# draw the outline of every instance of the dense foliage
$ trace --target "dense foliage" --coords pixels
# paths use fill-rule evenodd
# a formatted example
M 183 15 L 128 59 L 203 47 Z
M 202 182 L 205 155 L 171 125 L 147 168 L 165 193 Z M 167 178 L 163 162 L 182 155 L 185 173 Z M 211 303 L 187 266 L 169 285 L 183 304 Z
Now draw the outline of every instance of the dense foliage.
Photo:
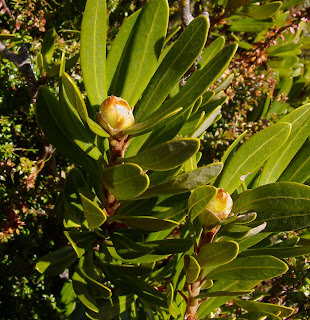
M 58 249 L 68 251 L 70 247 L 62 248 L 70 242 L 78 253 L 80 269 L 96 281 L 102 281 L 101 271 L 105 275 L 104 290 L 120 291 L 127 300 L 122 311 L 139 296 L 141 288 L 122 288 L 131 278 L 115 278 L 115 270 L 99 263 L 106 260 L 117 266 L 122 261 L 133 265 L 150 254 L 143 241 L 187 240 L 192 224 L 184 215 L 175 220 L 161 212 L 157 207 L 168 207 L 164 198 L 159 198 L 156 209 L 152 192 L 150 201 L 141 200 L 143 210 L 158 220 L 156 225 L 159 230 L 145 230 L 146 224 L 138 219 L 130 223 L 127 210 L 131 205 L 130 199 L 140 195 L 148 186 L 147 179 L 137 182 L 141 189 L 129 196 L 127 190 L 115 190 L 112 185 L 105 185 L 106 189 L 123 202 L 118 219 L 111 220 L 100 229 L 104 218 L 91 222 L 86 213 L 81 224 L 71 217 L 67 220 L 65 237 L 62 230 L 64 197 L 58 199 L 58 210 L 54 210 L 54 205 L 66 178 L 65 192 L 83 194 L 76 204 L 85 213 L 85 201 L 90 204 L 89 190 L 81 192 L 79 188 L 88 188 L 99 197 L 95 199 L 96 210 L 107 210 L 112 219 L 113 204 L 108 206 L 89 171 L 89 166 L 96 167 L 92 160 L 86 166 L 80 153 L 76 158 L 66 151 L 68 144 L 60 145 L 43 123 L 45 115 L 38 115 L 38 120 L 48 139 L 39 131 L 34 112 L 35 108 L 19 70 L 5 58 L 1 62 L 1 124 L 0 143 L 1 165 L 0 171 L 1 233 L 1 272 L 8 276 L 1 284 L 1 319 L 46 319 L 50 317 L 54 319 L 83 319 L 86 310 L 98 307 L 90 297 L 90 303 L 80 298 L 81 290 L 76 283 L 74 289 L 63 264 L 50 278 L 33 270 L 39 258 Z M 263 1 L 257 8 L 253 1 L 246 1 L 248 6 L 242 7 L 243 1 L 194 2 L 192 10 L 195 16 L 208 11 L 210 18 L 210 28 L 205 50 L 200 56 L 200 50 L 204 43 L 192 45 L 198 50 L 186 62 L 175 85 L 168 91 L 168 81 L 156 94 L 172 99 L 179 93 L 196 70 L 203 70 L 219 51 L 227 56 L 217 72 L 211 74 L 213 78 L 199 85 L 209 89 L 196 104 L 185 105 L 192 108 L 190 122 L 180 131 L 166 132 L 164 139 L 151 140 L 141 148 L 147 151 L 152 144 L 162 146 L 166 153 L 167 141 L 177 136 L 187 138 L 188 149 L 180 149 L 180 162 L 168 169 L 149 167 L 143 158 L 153 158 L 161 152 L 160 148 L 139 158 L 139 143 L 132 143 L 125 157 L 147 170 L 152 170 L 151 184 L 155 185 L 180 172 L 174 168 L 185 162 L 183 169 L 185 173 L 203 165 L 222 160 L 233 161 L 227 152 L 223 155 L 228 146 L 247 129 L 253 134 L 275 123 L 291 111 L 308 112 L 306 107 L 297 108 L 309 101 L 309 73 L 307 54 L 309 46 L 307 20 L 309 16 L 308 4 L 301 1 Z M 58 94 L 61 103 L 69 104 L 78 97 L 83 108 L 86 86 L 89 102 L 85 106 L 92 120 L 96 120 L 92 105 L 101 104 L 106 92 L 97 99 L 91 88 L 92 74 L 80 70 L 79 57 L 82 16 L 86 1 L 67 1 L 62 2 L 20 1 L 1 2 L 2 41 L 15 53 L 22 43 L 27 43 L 38 83 L 47 85 L 51 91 L 39 90 L 39 106 L 45 105 Z M 284 226 L 262 232 L 264 239 L 252 251 L 273 245 L 273 255 L 286 260 L 290 268 L 286 274 L 273 280 L 267 280 L 285 271 L 279 263 L 279 273 L 266 277 L 266 283 L 260 284 L 250 297 L 265 302 L 279 303 L 295 309 L 294 319 L 304 319 L 307 315 L 307 300 L 309 289 L 307 253 L 309 248 L 307 229 L 299 233 L 303 239 L 299 240 L 298 233 Z M 172 280 L 170 272 L 183 258 L 184 244 L 191 246 L 193 242 L 183 241 L 181 250 L 176 242 L 168 260 L 162 256 L 157 264 L 144 263 L 146 268 L 152 268 L 145 283 L 158 288 L 144 287 L 145 291 L 126 315 L 131 318 L 138 313 L 141 319 L 152 318 L 151 313 L 160 318 L 169 313 L 177 317 L 175 308 L 181 310 L 185 300 L 177 292 L 184 289 L 180 284 L 185 278 L 181 267 Z M 272 146 L 285 144 L 284 134 L 296 144 L 295 149 L 284 150 L 291 156 L 285 155 L 287 164 L 276 178 L 260 176 L 267 183 L 274 183 L 279 180 L 309 184 L 309 142 L 307 138 L 308 123 L 295 124 L 304 128 L 303 132 L 290 136 L 283 124 L 281 141 L 271 141 Z M 145 2 L 108 1 L 109 26 L 106 47 L 110 51 L 115 35 L 124 19 L 143 6 Z M 122 96 L 133 106 L 155 71 L 149 71 L 152 65 L 148 64 L 143 72 L 144 84 L 132 88 L 123 84 L 126 74 L 113 82 L 114 90 L 108 93 Z M 188 30 L 180 2 L 170 2 L 170 36 L 166 41 L 167 48 Z M 92 263 L 92 250 L 86 250 L 92 243 L 95 250 L 99 240 L 88 231 L 87 224 L 90 229 L 97 229 L 96 236 L 112 242 L 116 250 L 115 255 L 107 259 L 107 252 L 94 253 L 97 275 L 87 269 L 87 263 Z M 258 319 L 253 307 L 235 299 L 235 304 L 225 304 L 217 312 L 245 319 Z M 227 227 L 222 227 L 218 237 L 239 242 L 251 230 L 247 227 L 232 231 Z M 235 172 L 235 165 L 233 171 L 227 166 L 215 184 L 233 193 L 237 189 L 224 182 L 225 177 Z M 99 140 L 95 144 L 103 155 L 104 160 L 115 166 L 113 153 L 104 155 L 109 147 Z M 171 114 L 162 114 L 152 129 L 154 138 L 162 131 L 160 121 L 167 117 L 174 117 L 176 110 L 171 109 Z M 245 180 L 247 188 L 255 190 L 261 183 L 255 178 Z M 279 307 L 268 317 L 288 316 L 289 312 Z M 150 121 L 143 127 L 127 134 L 139 136 L 150 128 Z M 136 282 L 146 278 L 147 270 L 141 268 L 133 278 Z M 193 137 L 199 137 L 207 128 L 198 154 Z M 69 270 L 70 277 L 85 279 L 74 265 Z M 267 160 L 265 172 L 277 171 L 274 160 Z M 189 201 L 202 191 L 214 196 L 214 188 L 194 191 Z M 276 250 L 282 248 L 300 248 L 285 256 Z M 76 249 L 76 242 L 81 234 L 86 235 L 86 243 Z M 136 236 L 123 229 L 123 225 L 138 227 Z M 187 208 L 187 194 L 176 197 Z M 91 128 L 89 122 L 78 109 L 78 117 Z M 73 179 L 76 189 L 68 190 L 68 179 Z M 42 259 L 38 269 L 43 272 L 48 267 Z M 299 229 L 309 226 L 307 221 L 291 228 Z M 239 49 L 233 58 L 234 46 L 229 43 L 238 43 Z M 189 249 L 189 263 L 193 263 L 193 248 Z M 74 162 L 83 173 L 75 169 L 68 175 Z M 231 57 L 230 65 L 221 78 L 215 81 L 226 68 Z M 297 167 L 302 169 L 299 176 L 293 175 Z M 130 57 L 130 50 L 124 50 L 123 57 Z M 125 240 L 129 245 L 129 253 L 122 245 Z M 185 191 L 195 189 L 199 185 L 190 185 Z M 264 149 L 265 157 L 266 161 L 271 154 Z M 128 164 L 129 172 L 138 168 Z M 197 280 L 186 274 L 188 282 Z M 180 147 L 171 145 L 174 154 Z M 257 212 L 263 215 L 258 208 L 246 208 Z M 294 123 L 291 117 L 281 121 Z M 172 226 L 178 226 L 169 238 Z M 196 242 L 201 237 L 196 229 Z M 64 92 L 68 95 L 64 101 L 61 96 Z M 140 110 L 141 118 L 149 119 Z M 65 68 L 72 77 L 61 71 Z M 195 155 L 195 161 L 186 158 Z M 202 299 L 210 297 L 207 291 Z M 174 206 L 171 196 L 169 207 Z M 170 292 L 167 305 L 166 292 Z M 52 141 L 56 151 L 49 146 Z M 154 308 L 154 301 L 161 307 Z M 282 155 L 280 151 L 272 159 Z M 161 228 L 169 230 L 157 233 Z M 237 288 L 240 292 L 249 288 Z M 239 224 L 230 224 L 234 229 Z M 253 143 L 254 150 L 259 142 Z M 229 149 L 232 155 L 236 149 Z M 59 70 L 62 81 L 58 80 Z

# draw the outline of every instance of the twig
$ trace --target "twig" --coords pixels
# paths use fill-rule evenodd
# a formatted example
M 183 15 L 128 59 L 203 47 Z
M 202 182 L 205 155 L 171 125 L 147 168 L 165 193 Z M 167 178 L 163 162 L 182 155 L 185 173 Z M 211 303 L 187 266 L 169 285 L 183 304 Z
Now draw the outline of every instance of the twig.
M 35 102 L 37 92 L 38 88 L 38 84 L 34 74 L 26 45 L 23 44 L 20 49 L 17 55 L 7 49 L 5 45 L 0 41 L 0 56 L 12 62 L 17 66 L 19 70 L 26 80 L 28 89 L 33 102 Z
M 192 14 L 191 15 L 190 6 L 190 0 L 181 0 L 182 14 L 182 19 L 185 26 L 188 26 L 190 23 L 194 18 Z
M 8 14 L 10 18 L 14 19 L 15 21 L 15 18 L 12 14 L 12 13 L 8 7 L 5 1 L 6 0 L 1 0 L 1 2 L 4 8 Z

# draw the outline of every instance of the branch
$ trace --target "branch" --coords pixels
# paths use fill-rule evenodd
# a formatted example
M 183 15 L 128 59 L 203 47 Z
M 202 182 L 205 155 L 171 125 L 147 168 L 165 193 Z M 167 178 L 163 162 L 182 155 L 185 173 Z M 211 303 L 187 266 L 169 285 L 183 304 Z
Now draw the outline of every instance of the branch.
M 35 100 L 38 88 L 38 84 L 34 74 L 26 45 L 23 44 L 18 53 L 19 54 L 15 54 L 8 50 L 4 44 L 0 41 L 0 56 L 14 63 L 18 68 L 21 73 L 25 79 L 26 80 L 28 89 L 33 102 L 35 102 Z
M 6 0 L 1 0 L 1 2 L 4 8 L 8 14 L 10 18 L 14 19 L 15 21 L 15 18 L 12 14 L 12 13 L 8 7 L 5 1 Z
M 181 0 L 182 14 L 182 19 L 185 26 L 188 26 L 190 23 L 194 18 L 192 14 L 191 15 L 190 6 L 190 0 Z

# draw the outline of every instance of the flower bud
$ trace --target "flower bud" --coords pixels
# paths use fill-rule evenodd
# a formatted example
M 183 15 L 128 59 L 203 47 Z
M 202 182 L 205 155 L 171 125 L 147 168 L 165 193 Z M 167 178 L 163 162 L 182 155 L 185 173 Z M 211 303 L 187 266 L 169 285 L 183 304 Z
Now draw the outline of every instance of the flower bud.
M 226 220 L 231 211 L 233 205 L 233 201 L 227 191 L 221 188 L 219 188 L 217 193 L 208 204 L 206 208 L 199 216 L 200 221 L 204 229 L 211 229 L 215 227 L 223 221 Z
M 124 100 L 118 97 L 114 96 L 110 96 L 104 100 L 100 107 L 97 117 L 98 122 L 112 137 L 117 135 L 127 128 L 131 127 L 135 123 L 133 114 L 131 109 L 128 103 Z

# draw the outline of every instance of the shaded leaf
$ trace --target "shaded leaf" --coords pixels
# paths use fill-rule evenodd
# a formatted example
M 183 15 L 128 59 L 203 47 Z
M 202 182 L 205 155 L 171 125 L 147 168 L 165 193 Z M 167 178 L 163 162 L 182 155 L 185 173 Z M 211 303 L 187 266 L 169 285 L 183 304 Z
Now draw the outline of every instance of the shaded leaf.
M 79 258 L 81 257 L 90 246 L 96 238 L 96 234 L 92 232 L 82 231 L 83 232 L 77 231 L 64 231 L 64 234 L 70 242 L 78 257 Z
M 184 261 L 184 266 L 186 275 L 186 279 L 188 283 L 192 283 L 196 281 L 200 273 L 201 269 L 201 268 L 198 262 L 195 258 L 194 256 L 186 255 L 185 254 Z
M 198 152 L 200 145 L 200 141 L 197 139 L 177 139 L 167 142 L 163 143 L 138 154 L 138 155 L 132 157 L 126 158 L 120 158 L 119 161 L 124 162 L 130 162 L 135 163 L 146 169 L 158 171 L 163 171 L 175 168 L 183 163 L 191 157 Z
M 40 258 L 36 265 L 36 269 L 41 273 L 45 273 L 49 275 L 58 275 L 62 273 L 68 268 L 77 260 L 77 256 L 76 253 L 72 247 L 70 246 L 71 247 L 66 247 L 59 249 Z
M 291 316 L 294 312 L 294 309 L 280 305 L 278 305 L 270 303 L 262 303 L 262 302 L 246 300 L 234 299 L 234 303 L 238 305 L 240 307 L 246 310 L 250 311 L 275 314 L 280 317 L 287 317 Z
M 165 219 L 160 219 L 155 217 L 147 216 L 125 216 L 116 215 L 109 217 L 108 221 L 117 221 L 131 226 L 140 229 L 150 231 L 159 231 L 173 228 L 179 225 L 180 224 L 176 222 L 171 220 Z

